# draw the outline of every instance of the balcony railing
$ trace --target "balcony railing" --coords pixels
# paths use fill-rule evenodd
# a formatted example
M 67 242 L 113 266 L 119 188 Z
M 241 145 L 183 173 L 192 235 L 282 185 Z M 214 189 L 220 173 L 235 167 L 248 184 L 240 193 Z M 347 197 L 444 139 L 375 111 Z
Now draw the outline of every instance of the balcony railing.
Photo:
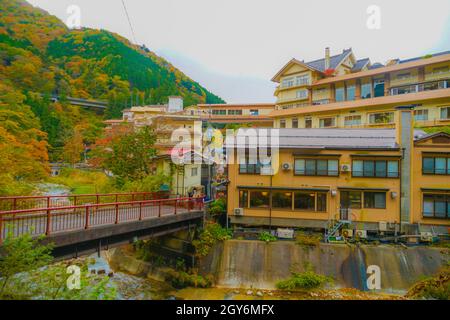
M 442 89 L 450 88 L 450 79 L 443 79 L 445 80 L 441 80 L 425 82 L 407 85 L 398 86 L 390 88 L 390 94 L 392 95 L 396 95 L 412 93 Z

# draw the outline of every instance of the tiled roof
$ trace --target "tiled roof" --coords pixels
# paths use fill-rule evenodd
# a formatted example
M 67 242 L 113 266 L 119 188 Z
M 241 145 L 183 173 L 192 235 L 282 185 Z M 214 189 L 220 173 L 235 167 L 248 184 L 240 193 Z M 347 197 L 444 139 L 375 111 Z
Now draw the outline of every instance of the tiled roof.
M 352 69 L 352 72 L 356 72 L 361 70 L 364 66 L 370 62 L 370 60 L 369 58 L 365 58 L 363 59 L 357 60 L 355 64 Z
M 418 60 L 424 59 L 424 56 L 418 56 L 420 57 L 409 58 L 411 59 L 400 60 L 399 63 L 405 63 Z M 445 51 L 429 55 L 431 57 L 433 57 L 448 54 L 450 53 L 450 49 L 449 51 Z
M 380 68 L 385 66 L 384 65 L 378 62 L 376 63 L 375 63 L 369 67 L 369 70 Z
M 352 50 L 350 49 L 345 49 L 341 54 L 335 55 L 330 57 L 330 69 L 336 69 L 336 68 L 345 58 Z M 325 58 L 320 59 L 309 62 L 304 63 L 313 68 L 322 72 L 326 71 L 325 70 Z
M 261 134 L 266 136 L 268 141 L 270 141 L 270 135 L 276 134 L 270 130 L 279 130 L 279 148 L 307 149 L 391 149 L 395 150 L 399 147 L 396 142 L 395 133 L 395 129 L 264 129 L 265 131 L 260 131 Z M 417 139 L 425 135 L 425 132 L 416 129 L 413 136 Z M 244 147 L 244 145 L 239 145 L 239 138 L 238 141 L 238 147 Z M 263 129 L 254 129 L 252 130 L 261 130 Z M 239 129 L 238 133 L 243 129 Z

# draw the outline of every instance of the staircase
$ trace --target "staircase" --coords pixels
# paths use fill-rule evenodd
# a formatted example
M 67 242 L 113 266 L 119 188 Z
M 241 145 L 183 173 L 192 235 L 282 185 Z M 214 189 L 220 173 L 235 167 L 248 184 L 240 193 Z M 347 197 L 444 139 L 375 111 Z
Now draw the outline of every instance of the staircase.
M 345 221 L 334 221 L 329 224 L 331 227 L 328 228 L 325 233 L 325 242 L 329 243 L 330 242 L 330 238 L 336 236 L 337 234 L 345 223 Z

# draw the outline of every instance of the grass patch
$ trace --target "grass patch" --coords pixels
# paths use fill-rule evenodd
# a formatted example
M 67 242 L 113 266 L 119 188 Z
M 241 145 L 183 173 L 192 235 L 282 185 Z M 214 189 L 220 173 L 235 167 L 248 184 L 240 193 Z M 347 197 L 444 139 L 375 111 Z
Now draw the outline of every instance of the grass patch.
M 332 278 L 318 274 L 311 270 L 303 272 L 292 272 L 292 276 L 288 279 L 277 282 L 276 287 L 281 290 L 307 290 L 305 291 L 322 288 L 326 284 L 332 282 Z
M 264 231 L 258 235 L 258 240 L 263 241 L 267 243 L 277 241 L 277 237 L 266 231 Z
M 313 247 L 319 245 L 322 239 L 322 236 L 318 234 L 309 234 L 302 232 L 298 232 L 296 235 L 296 244 L 303 246 L 309 247 Z
M 49 182 L 64 185 L 70 188 L 73 194 L 86 194 L 105 193 L 109 193 L 117 191 L 114 186 L 113 179 L 109 177 L 102 172 L 96 171 L 88 171 L 77 169 L 69 168 L 65 168 L 61 170 L 60 175 L 55 177 L 51 177 Z
M 169 270 L 166 275 L 166 281 L 170 282 L 170 283 L 174 288 L 179 289 L 189 287 L 204 288 L 208 288 L 212 286 L 213 282 L 213 278 L 211 275 L 205 276 L 200 275 L 195 273 L 190 273 L 183 271 Z

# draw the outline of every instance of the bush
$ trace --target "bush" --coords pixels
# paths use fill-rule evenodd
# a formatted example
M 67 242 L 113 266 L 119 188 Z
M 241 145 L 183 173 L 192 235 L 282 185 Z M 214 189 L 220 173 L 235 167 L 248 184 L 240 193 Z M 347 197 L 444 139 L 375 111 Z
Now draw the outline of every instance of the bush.
M 155 192 L 160 191 L 161 186 L 165 184 L 170 184 L 170 177 L 163 174 L 158 174 L 156 175 L 149 175 L 139 180 L 125 181 L 123 184 L 122 188 L 124 191 L 135 192 Z
M 307 234 L 302 232 L 298 232 L 296 235 L 296 243 L 302 246 L 312 247 L 315 246 L 319 245 L 319 244 L 322 239 L 321 235 L 313 234 Z
M 263 231 L 263 232 L 259 234 L 258 238 L 260 241 L 269 242 L 277 241 L 277 237 L 266 231 Z
M 166 281 L 170 282 L 174 288 L 179 289 L 188 287 L 205 288 L 211 287 L 213 283 L 213 279 L 212 276 L 206 276 L 206 277 L 196 274 L 190 274 L 184 271 L 169 270 L 166 275 Z
M 285 280 L 279 281 L 276 285 L 277 288 L 283 290 L 310 290 L 320 288 L 333 280 L 329 277 L 317 274 L 313 271 L 309 270 L 307 272 L 299 273 L 293 272 L 291 278 Z
M 223 213 L 226 212 L 226 199 L 224 198 L 220 198 L 211 203 L 209 207 L 209 213 L 212 215 L 218 215 Z
M 450 300 L 450 267 L 446 266 L 437 276 L 427 278 L 414 284 L 408 292 L 406 297 L 416 299 L 420 298 L 427 299 Z
M 196 250 L 196 255 L 200 257 L 207 256 L 214 244 L 219 241 L 223 241 L 231 238 L 232 235 L 230 231 L 222 227 L 218 224 L 209 222 L 205 227 L 200 233 L 197 239 L 192 242 Z

